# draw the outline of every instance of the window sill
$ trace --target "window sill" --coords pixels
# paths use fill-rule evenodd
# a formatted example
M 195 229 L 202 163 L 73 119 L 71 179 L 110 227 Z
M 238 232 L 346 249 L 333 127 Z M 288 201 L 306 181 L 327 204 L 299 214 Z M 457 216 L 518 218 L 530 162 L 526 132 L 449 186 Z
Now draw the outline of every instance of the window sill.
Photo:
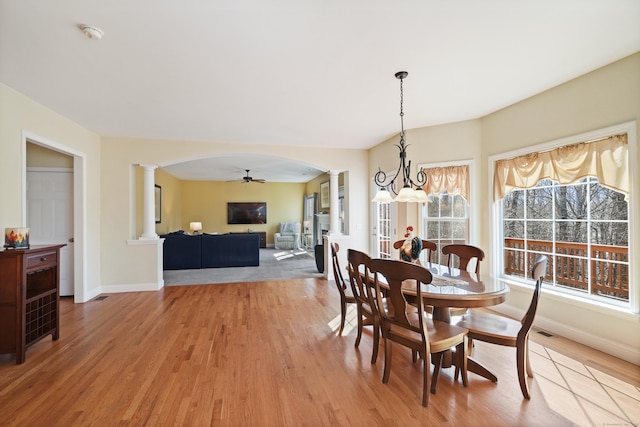
M 574 295 L 557 291 L 549 287 L 545 287 L 543 282 L 541 298 L 546 298 L 576 307 L 582 309 L 616 317 L 628 321 L 632 321 L 640 323 L 640 314 L 631 312 L 631 308 L 607 304 L 597 301 L 584 298 Z M 509 278 L 502 277 L 498 279 L 505 283 L 510 287 L 531 291 L 533 288 L 533 284 L 524 282 Z

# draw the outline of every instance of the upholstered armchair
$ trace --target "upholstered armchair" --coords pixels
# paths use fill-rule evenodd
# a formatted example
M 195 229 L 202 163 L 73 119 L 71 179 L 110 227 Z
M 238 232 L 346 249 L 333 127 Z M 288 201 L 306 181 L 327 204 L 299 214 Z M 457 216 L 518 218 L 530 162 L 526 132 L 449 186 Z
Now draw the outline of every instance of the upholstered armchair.
M 274 234 L 274 245 L 276 249 L 296 249 L 300 248 L 301 240 L 301 222 L 280 222 L 280 231 Z

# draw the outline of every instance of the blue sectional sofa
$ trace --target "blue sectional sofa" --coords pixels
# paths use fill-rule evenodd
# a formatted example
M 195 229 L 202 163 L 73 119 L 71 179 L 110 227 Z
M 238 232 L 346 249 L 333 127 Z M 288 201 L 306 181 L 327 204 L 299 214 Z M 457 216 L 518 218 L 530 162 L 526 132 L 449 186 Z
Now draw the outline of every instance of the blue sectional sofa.
M 238 233 L 228 234 L 209 234 L 205 233 L 193 235 L 187 234 L 182 231 L 177 231 L 159 237 L 164 238 L 163 257 L 163 269 L 168 270 L 247 266 L 259 266 L 259 235 Z

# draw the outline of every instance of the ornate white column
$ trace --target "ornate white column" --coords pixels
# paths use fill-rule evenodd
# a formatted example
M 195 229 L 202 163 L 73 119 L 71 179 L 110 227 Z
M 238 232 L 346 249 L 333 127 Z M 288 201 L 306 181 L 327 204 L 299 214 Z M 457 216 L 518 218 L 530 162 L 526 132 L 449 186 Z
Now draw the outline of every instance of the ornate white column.
M 335 170 L 329 170 L 330 182 L 330 224 L 329 235 L 341 235 L 340 225 L 339 210 L 339 183 L 338 178 L 340 172 Z
M 144 188 L 143 202 L 144 200 L 143 217 L 143 232 L 139 239 L 158 239 L 158 236 L 155 231 L 155 193 L 154 189 L 155 177 L 154 175 L 157 165 L 140 164 L 139 166 L 143 167 L 144 171 L 144 178 L 143 182 Z

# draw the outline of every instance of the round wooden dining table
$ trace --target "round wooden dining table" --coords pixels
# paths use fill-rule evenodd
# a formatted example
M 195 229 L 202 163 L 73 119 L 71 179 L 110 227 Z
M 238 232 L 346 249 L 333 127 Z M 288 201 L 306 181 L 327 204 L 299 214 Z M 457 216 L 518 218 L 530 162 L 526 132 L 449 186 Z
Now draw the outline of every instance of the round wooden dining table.
M 504 302 L 509 291 L 508 286 L 501 280 L 485 275 L 478 275 L 474 273 L 442 265 L 429 263 L 423 266 L 431 271 L 433 278 L 431 284 L 421 284 L 421 294 L 424 304 L 433 307 L 433 319 L 445 322 L 451 323 L 451 308 L 457 308 L 466 309 L 470 308 L 494 306 Z M 470 356 L 467 360 L 468 364 L 468 370 L 493 381 L 497 381 L 497 377 Z M 411 282 L 406 284 L 404 289 L 406 293 L 416 295 L 415 282 Z M 451 367 L 452 359 L 451 354 L 444 354 L 443 367 Z
M 509 291 L 508 286 L 502 281 L 486 275 L 478 275 L 474 273 L 442 265 L 432 263 L 423 266 L 431 271 L 433 278 L 431 284 L 421 284 L 421 293 L 424 304 L 434 306 L 433 319 L 451 323 L 450 308 L 469 308 L 493 306 L 504 302 Z M 406 291 L 411 292 L 410 287 Z

